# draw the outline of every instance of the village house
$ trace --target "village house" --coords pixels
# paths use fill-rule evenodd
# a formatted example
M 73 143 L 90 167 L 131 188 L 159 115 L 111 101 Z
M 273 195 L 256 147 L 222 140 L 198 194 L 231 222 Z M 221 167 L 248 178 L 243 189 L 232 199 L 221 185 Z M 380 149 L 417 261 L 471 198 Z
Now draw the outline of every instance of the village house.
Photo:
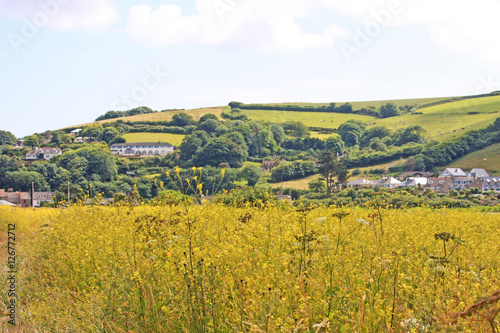
M 21 149 L 25 147 L 23 145 L 25 140 L 23 139 L 19 139 L 13 146 L 14 149 Z
M 5 200 L 7 199 L 7 195 L 4 189 L 0 189 L 0 200 Z
M 485 192 L 491 191 L 500 192 L 500 177 L 488 177 L 484 179 L 482 185 L 482 191 Z
M 62 155 L 62 152 L 60 148 L 39 148 L 35 147 L 35 149 L 26 154 L 26 159 L 29 160 L 49 160 L 54 157 L 57 156 Z
M 169 153 L 173 153 L 175 147 L 169 143 L 165 142 L 130 142 L 128 143 L 120 143 L 111 145 L 110 149 L 113 154 L 118 156 L 125 157 L 143 157 L 164 156 Z
M 52 199 L 55 194 L 55 192 L 34 192 L 33 195 L 33 207 L 40 207 L 42 202 L 52 202 Z
M 472 177 L 457 177 L 453 178 L 454 181 L 451 189 L 458 191 L 465 190 L 469 189 L 470 186 L 475 179 Z
M 95 137 L 77 137 L 74 139 L 74 143 L 89 143 L 95 141 Z
M 373 188 L 378 187 L 382 187 L 392 189 L 397 188 L 401 183 L 402 182 L 393 177 L 384 177 L 379 180 L 378 180 L 372 182 L 372 186 Z
M 11 191 L 7 192 L 7 201 L 19 206 L 24 207 L 30 207 L 31 205 L 31 196 L 29 192 L 9 192 Z
M 439 176 L 440 177 L 466 177 L 467 175 L 462 169 L 458 168 L 446 168 L 444 171 L 443 170 Z
M 424 189 L 432 189 L 430 190 L 435 191 L 438 193 L 448 193 L 453 185 L 453 179 L 449 177 L 431 177 L 430 179 L 429 177 L 426 185 L 424 185 Z
M 486 171 L 486 170 L 479 168 L 473 168 L 468 174 L 469 177 L 478 178 L 482 181 L 487 178 L 489 177 L 489 175 Z
M 372 183 L 372 181 L 367 179 L 359 179 L 349 182 L 346 184 L 347 188 L 355 189 L 356 190 L 361 188 L 370 187 L 371 187 Z
M 405 172 L 399 175 L 398 178 L 402 181 L 409 177 L 414 177 L 412 178 L 419 177 L 429 177 L 433 176 L 433 173 L 431 172 L 417 171 L 408 171 L 410 172 Z
M 83 129 L 80 128 L 76 129 L 70 132 L 71 137 L 72 136 L 76 136 L 79 135 L 79 134 L 82 130 Z
M 423 186 L 427 184 L 428 180 L 427 178 L 423 177 L 407 177 L 403 182 L 399 184 L 398 188 L 415 187 L 422 188 Z

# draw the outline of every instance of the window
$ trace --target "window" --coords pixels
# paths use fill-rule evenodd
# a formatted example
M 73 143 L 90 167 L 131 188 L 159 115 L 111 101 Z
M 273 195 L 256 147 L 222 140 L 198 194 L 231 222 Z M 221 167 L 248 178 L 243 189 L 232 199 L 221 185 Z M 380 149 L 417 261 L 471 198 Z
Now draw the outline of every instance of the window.
M 439 184 L 444 184 L 444 181 L 441 180 L 440 182 L 439 180 Z

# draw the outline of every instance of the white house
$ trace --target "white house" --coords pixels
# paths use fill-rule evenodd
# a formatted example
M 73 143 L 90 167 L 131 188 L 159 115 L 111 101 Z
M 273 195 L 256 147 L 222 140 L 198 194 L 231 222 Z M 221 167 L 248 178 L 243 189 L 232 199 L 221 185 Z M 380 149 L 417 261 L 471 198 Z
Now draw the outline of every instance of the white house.
M 21 149 L 25 147 L 23 145 L 25 140 L 23 139 L 19 139 L 13 146 L 14 149 Z
M 490 176 L 489 175 L 484 169 L 480 168 L 474 168 L 468 173 L 468 177 L 478 178 L 482 181 Z
M 360 188 L 367 187 L 371 186 L 372 183 L 373 182 L 367 179 L 358 179 L 350 182 L 349 182 L 346 184 L 347 188 L 357 189 Z
M 61 149 L 56 147 L 54 148 L 39 148 L 35 147 L 35 149 L 26 154 L 26 159 L 29 160 L 49 160 L 52 158 L 56 156 L 62 155 L 62 153 Z
M 82 130 L 83 129 L 80 128 L 76 129 L 70 132 L 71 137 L 72 136 L 76 136 L 79 135 L 79 134 Z
M 119 143 L 111 145 L 110 149 L 113 154 L 118 156 L 127 157 L 144 157 L 163 156 L 174 151 L 174 146 L 169 143 L 165 142 L 130 142 L 128 143 Z
M 426 177 L 408 177 L 408 178 L 398 185 L 398 187 L 402 188 L 411 187 L 422 187 L 427 184 L 428 180 Z
M 373 188 L 378 187 L 382 187 L 391 189 L 396 188 L 401 184 L 401 181 L 400 181 L 393 177 L 384 177 L 379 180 L 374 181 L 372 184 L 372 186 Z
M 52 202 L 52 199 L 55 194 L 55 192 L 33 192 L 33 207 L 39 207 L 41 206 L 41 202 Z
M 488 177 L 483 180 L 482 187 L 483 192 L 492 191 L 500 192 L 500 177 Z
M 447 168 L 438 176 L 441 177 L 465 177 L 468 175 L 460 168 Z

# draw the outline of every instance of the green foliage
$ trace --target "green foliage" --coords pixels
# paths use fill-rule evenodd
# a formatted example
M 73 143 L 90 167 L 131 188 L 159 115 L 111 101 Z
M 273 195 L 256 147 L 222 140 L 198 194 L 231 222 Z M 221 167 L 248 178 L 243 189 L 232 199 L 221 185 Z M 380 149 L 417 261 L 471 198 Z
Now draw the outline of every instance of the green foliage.
M 100 141 L 102 137 L 104 130 L 103 126 L 100 124 L 91 124 L 83 129 L 80 134 L 83 137 L 87 137 L 94 138 L 95 141 Z
M 265 190 L 266 189 L 251 187 L 240 189 L 235 189 L 228 193 L 219 195 L 215 200 L 216 202 L 231 206 L 240 207 L 246 207 L 248 203 L 253 206 L 263 207 L 271 203 L 276 203 L 277 201 L 276 197 L 272 193 Z
M 382 105 L 380 108 L 380 113 L 381 117 L 386 118 L 396 116 L 400 113 L 399 112 L 397 106 L 393 103 L 389 103 Z
M 220 137 L 222 138 L 215 138 L 209 141 L 196 155 L 194 160 L 197 166 L 203 166 L 208 165 L 217 166 L 222 162 L 226 162 L 233 168 L 239 168 L 245 160 L 245 157 L 248 153 L 240 146 L 229 139 Z
M 0 130 L 0 145 L 10 145 L 14 144 L 17 140 L 17 139 L 12 133 L 8 131 Z
M 154 111 L 148 107 L 142 106 L 143 107 L 139 107 L 126 111 L 109 111 L 105 114 L 101 116 L 97 117 L 95 121 L 98 121 L 108 119 L 118 118 L 136 115 L 141 114 L 145 114 L 157 112 L 158 111 Z
M 186 113 L 182 112 L 174 115 L 170 123 L 171 126 L 186 127 L 184 126 L 192 125 L 196 124 L 196 123 L 192 116 Z
M 244 167 L 243 167 L 239 174 L 239 178 L 246 180 L 249 186 L 255 186 L 258 182 L 262 174 L 261 170 L 258 166 L 249 164 Z
M 72 182 L 76 182 L 80 183 L 86 179 L 89 180 L 91 176 L 102 181 L 110 181 L 116 178 L 117 170 L 115 158 L 106 146 L 95 146 L 93 147 L 86 147 L 71 151 L 66 152 L 58 159 L 58 166 L 59 166 L 70 171 L 72 176 Z
M 310 133 L 307 127 L 301 122 L 298 122 L 288 121 L 284 123 L 283 122 L 282 126 L 286 134 L 291 136 L 300 137 L 310 136 Z
M 114 127 L 106 127 L 103 132 L 102 136 L 102 140 L 104 140 L 108 144 L 112 142 L 118 137 L 120 133 L 118 129 Z
M 24 146 L 32 147 L 36 147 L 40 146 L 40 143 L 38 135 L 31 135 L 26 138 L 24 142 Z
M 29 191 L 32 187 L 32 182 L 34 185 L 35 191 L 46 191 L 50 190 L 49 186 L 46 181 L 42 174 L 34 171 L 14 171 L 10 172 L 7 172 L 5 176 L 5 183 L 7 187 L 12 188 L 17 191 Z
M 363 122 L 356 120 L 349 120 L 338 127 L 338 131 L 342 139 L 347 146 L 353 146 L 359 144 L 361 138 L 364 133 L 366 126 Z
M 314 161 L 295 161 L 291 162 L 284 162 L 273 168 L 271 172 L 271 182 L 281 182 L 290 180 L 303 178 L 313 174 L 317 172 L 317 170 Z
M 315 178 L 309 182 L 308 186 L 310 191 L 317 193 L 322 193 L 326 191 L 326 183 L 324 178 L 321 177 L 317 177 Z
M 333 135 L 329 137 L 328 137 L 325 143 L 325 149 L 330 150 L 336 154 L 340 154 L 345 150 L 345 146 L 343 141 L 341 137 L 338 135 Z

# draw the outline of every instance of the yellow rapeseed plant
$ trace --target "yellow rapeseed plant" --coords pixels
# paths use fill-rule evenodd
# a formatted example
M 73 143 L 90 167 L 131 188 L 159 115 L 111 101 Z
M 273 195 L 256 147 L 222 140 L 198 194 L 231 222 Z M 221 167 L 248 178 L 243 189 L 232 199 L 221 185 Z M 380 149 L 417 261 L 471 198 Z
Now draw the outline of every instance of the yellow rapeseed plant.
M 418 208 L 396 210 L 388 207 L 295 207 L 288 205 L 237 208 L 216 204 L 197 205 L 187 201 L 174 204 L 106 207 L 77 205 L 63 209 L 44 209 L 0 208 L 0 221 L 3 231 L 8 223 L 15 223 L 22 236 L 19 251 L 19 318 L 22 325 L 41 332 L 442 332 L 450 331 L 489 332 L 499 323 L 493 312 L 500 306 L 492 297 L 500 287 L 500 216 L 471 210 Z M 201 186 L 188 178 L 188 185 L 201 190 Z M 7 296 L 2 292 L 2 307 Z

